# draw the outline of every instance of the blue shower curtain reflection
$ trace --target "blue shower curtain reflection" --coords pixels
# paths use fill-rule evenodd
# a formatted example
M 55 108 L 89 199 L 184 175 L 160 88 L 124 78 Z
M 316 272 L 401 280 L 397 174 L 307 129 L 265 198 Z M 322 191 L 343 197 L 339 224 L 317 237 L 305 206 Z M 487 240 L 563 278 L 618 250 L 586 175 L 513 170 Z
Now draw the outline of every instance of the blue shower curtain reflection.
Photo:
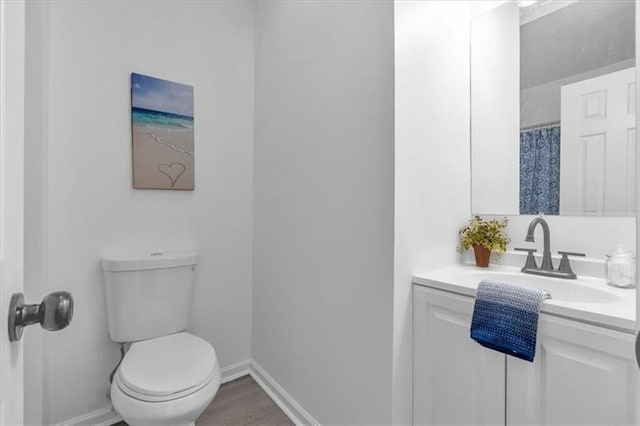
M 559 215 L 560 157 L 560 125 L 536 128 L 521 131 L 520 136 L 520 198 L 519 202 L 520 214 L 534 214 Z

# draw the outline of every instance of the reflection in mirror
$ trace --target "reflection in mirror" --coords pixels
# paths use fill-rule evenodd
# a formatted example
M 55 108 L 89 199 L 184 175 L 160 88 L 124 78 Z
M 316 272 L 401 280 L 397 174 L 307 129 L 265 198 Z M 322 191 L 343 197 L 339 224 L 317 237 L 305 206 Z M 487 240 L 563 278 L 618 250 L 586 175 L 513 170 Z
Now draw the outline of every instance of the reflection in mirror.
M 631 1 L 539 1 L 524 7 L 518 7 L 518 2 L 508 2 L 475 17 L 472 22 L 471 75 L 472 97 L 472 209 L 477 214 L 526 214 L 620 216 L 635 215 L 635 3 Z

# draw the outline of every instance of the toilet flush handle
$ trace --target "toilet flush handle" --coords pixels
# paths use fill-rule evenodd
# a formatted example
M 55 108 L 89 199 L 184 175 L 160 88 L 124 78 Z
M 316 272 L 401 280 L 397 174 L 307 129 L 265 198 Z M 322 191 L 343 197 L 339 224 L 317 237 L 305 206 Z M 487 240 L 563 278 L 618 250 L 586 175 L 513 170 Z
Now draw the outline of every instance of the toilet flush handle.
M 45 296 L 40 304 L 34 304 L 28 305 L 24 303 L 24 295 L 21 293 L 16 293 L 12 295 L 10 303 L 8 323 L 9 341 L 17 341 L 21 339 L 24 327 L 34 324 L 39 323 L 43 329 L 50 331 L 55 331 L 60 330 L 68 326 L 72 319 L 74 302 L 71 294 L 65 291 L 56 291 Z

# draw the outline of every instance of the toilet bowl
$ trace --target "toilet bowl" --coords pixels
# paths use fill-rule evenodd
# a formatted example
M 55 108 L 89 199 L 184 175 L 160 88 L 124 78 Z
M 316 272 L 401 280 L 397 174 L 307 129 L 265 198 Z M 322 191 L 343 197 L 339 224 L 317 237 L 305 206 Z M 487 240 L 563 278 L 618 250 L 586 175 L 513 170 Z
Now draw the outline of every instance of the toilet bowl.
M 209 343 L 198 337 L 183 332 L 133 343 L 124 358 L 114 378 L 111 388 L 111 397 L 114 408 L 127 423 L 132 426 L 155 425 L 193 425 L 195 421 L 210 403 L 219 388 L 221 375 L 215 351 Z
M 221 374 L 215 351 L 207 341 L 186 332 L 192 308 L 194 279 L 198 256 L 193 252 L 175 252 L 163 253 L 155 252 L 149 254 L 106 257 L 101 261 L 105 280 L 105 290 L 109 337 L 115 342 L 130 345 L 113 379 L 111 387 L 111 399 L 115 410 L 130 426 L 161 425 L 192 425 L 212 400 L 220 385 Z

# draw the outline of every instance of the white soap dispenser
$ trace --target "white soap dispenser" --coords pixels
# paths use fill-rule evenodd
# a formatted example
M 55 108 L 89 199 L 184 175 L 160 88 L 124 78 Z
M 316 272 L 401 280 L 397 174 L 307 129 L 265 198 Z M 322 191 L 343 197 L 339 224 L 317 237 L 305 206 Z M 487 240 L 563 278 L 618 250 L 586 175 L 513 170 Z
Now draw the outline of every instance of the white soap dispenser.
M 605 256 L 605 275 L 606 283 L 611 286 L 629 288 L 636 286 L 636 261 L 635 254 L 631 251 L 626 249 L 621 245 L 617 245 L 616 249 L 612 253 Z

